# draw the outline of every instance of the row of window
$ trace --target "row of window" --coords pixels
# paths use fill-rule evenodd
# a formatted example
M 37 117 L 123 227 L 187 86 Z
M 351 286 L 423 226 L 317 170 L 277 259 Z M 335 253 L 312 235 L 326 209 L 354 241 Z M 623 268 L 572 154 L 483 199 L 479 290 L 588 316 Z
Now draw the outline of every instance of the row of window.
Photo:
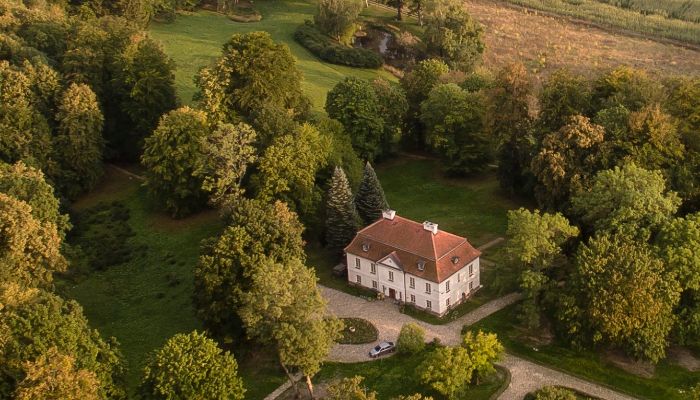
M 376 264 L 371 262 L 370 267 L 370 274 L 376 274 Z M 361 269 L 361 262 L 360 258 L 355 258 L 355 269 Z M 469 264 L 468 271 L 469 277 L 473 277 L 474 274 L 473 269 L 473 264 Z M 389 281 L 393 282 L 394 280 L 393 272 L 389 270 Z M 410 282 L 411 288 L 415 288 L 414 278 L 410 277 Z M 462 278 L 462 274 L 458 272 L 457 277 L 457 281 L 461 282 Z M 450 282 L 449 283 L 449 279 L 446 284 L 446 291 L 449 292 L 450 290 L 449 286 Z M 430 289 L 426 286 L 426 293 L 430 293 Z
M 378 290 L 378 282 L 373 279 L 372 284 L 373 289 Z M 414 294 L 410 294 L 410 299 L 411 303 L 416 303 L 416 299 Z M 358 284 L 362 284 L 361 275 L 356 275 L 356 281 Z M 430 300 L 426 300 L 426 308 L 431 309 L 431 304 L 432 304 Z M 426 293 L 430 293 L 430 284 L 426 282 Z M 450 298 L 446 298 L 446 306 L 449 307 L 451 303 Z M 473 289 L 473 282 L 469 282 L 469 291 L 471 292 Z

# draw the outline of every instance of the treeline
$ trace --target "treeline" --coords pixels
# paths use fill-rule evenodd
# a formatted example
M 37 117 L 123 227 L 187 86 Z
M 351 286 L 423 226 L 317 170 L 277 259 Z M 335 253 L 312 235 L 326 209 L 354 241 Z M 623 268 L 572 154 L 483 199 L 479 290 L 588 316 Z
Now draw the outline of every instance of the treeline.
M 172 62 L 165 56 L 159 44 L 148 38 L 132 13 L 135 2 L 125 1 L 104 4 L 109 8 L 102 8 L 99 2 L 68 4 L 60 2 L 24 2 L 8 0 L 0 3 L 0 270 L 0 399 L 131 399 L 125 384 L 126 363 L 114 338 L 105 339 L 90 326 L 79 303 L 54 294 L 54 275 L 66 272 L 84 258 L 79 247 L 65 241 L 72 227 L 69 218 L 62 210 L 70 200 L 91 189 L 101 176 L 104 158 L 133 159 L 140 155 L 143 138 L 155 128 L 162 113 L 176 107 Z M 175 392 L 185 396 L 202 395 L 208 398 L 242 398 L 244 391 L 233 356 L 221 350 L 213 340 L 195 332 L 188 335 L 177 335 L 153 355 L 145 371 L 139 398 L 165 399 Z M 173 370 L 186 370 L 191 374 L 172 377 Z

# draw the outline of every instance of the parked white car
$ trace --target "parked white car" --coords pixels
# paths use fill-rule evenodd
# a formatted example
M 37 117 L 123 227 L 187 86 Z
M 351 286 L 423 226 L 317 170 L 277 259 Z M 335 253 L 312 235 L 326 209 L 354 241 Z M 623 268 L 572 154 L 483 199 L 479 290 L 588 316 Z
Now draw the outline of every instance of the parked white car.
M 395 351 L 395 346 L 394 342 L 387 341 L 383 341 L 369 351 L 369 357 L 374 358 L 381 356 L 381 355 L 390 353 Z

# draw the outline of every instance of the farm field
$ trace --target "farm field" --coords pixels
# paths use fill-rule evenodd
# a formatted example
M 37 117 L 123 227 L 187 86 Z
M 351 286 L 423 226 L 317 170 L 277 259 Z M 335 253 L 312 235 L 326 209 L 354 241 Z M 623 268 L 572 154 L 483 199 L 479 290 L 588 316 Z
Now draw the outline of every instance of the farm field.
M 496 333 L 508 352 L 513 354 L 591 381 L 598 382 L 620 391 L 642 399 L 659 400 L 682 400 L 687 398 L 687 392 L 700 379 L 700 372 L 691 372 L 667 361 L 662 361 L 653 368 L 653 375 L 646 377 L 625 371 L 615 366 L 600 354 L 590 351 L 576 351 L 555 343 L 535 343 L 529 335 L 514 325 L 516 304 L 499 311 L 469 327 L 470 330 L 481 330 Z
M 690 43 L 696 45 L 700 45 L 700 4 L 692 1 L 672 0 L 662 0 L 658 1 L 648 0 L 622 2 L 613 0 L 579 0 L 575 1 L 557 0 L 505 0 L 506 2 L 551 13 L 590 21 L 600 25 L 624 30 L 650 36 Z

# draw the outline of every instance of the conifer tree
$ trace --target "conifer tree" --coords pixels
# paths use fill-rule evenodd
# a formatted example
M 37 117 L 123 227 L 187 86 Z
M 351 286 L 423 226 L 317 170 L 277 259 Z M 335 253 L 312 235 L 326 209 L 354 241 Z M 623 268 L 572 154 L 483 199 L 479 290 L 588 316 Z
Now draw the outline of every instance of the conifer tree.
M 371 164 L 368 161 L 365 166 L 362 180 L 358 190 L 357 196 L 355 201 L 357 206 L 357 211 L 365 224 L 369 224 L 381 217 L 382 210 L 389 209 L 382 186 Z
M 336 167 L 334 171 L 327 199 L 326 230 L 327 245 L 329 249 L 339 253 L 352 240 L 358 229 L 358 224 L 359 218 L 353 200 L 353 196 L 348 181 L 344 172 L 341 167 Z

